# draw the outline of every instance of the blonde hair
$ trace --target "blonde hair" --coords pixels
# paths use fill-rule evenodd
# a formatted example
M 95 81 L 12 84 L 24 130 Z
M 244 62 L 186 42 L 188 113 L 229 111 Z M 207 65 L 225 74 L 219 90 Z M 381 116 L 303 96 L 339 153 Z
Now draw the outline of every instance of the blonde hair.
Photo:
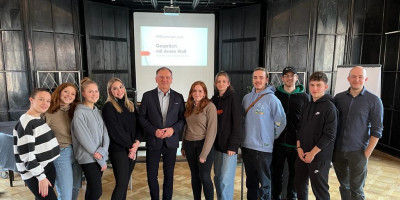
M 108 96 L 106 102 L 110 102 L 117 111 L 118 113 L 122 113 L 123 110 L 117 102 L 111 91 L 111 89 L 112 85 L 116 82 L 120 82 L 122 84 L 124 83 L 118 78 L 114 77 L 110 79 L 107 84 L 107 94 Z M 134 106 L 132 101 L 128 100 L 127 96 L 126 87 L 125 89 L 124 96 L 125 100 L 124 101 L 124 105 L 128 108 L 129 112 L 134 112 Z
M 87 86 L 91 84 L 96 84 L 94 85 L 98 86 L 96 82 L 92 80 L 88 77 L 84 77 L 80 82 L 81 86 L 81 92 L 83 92 Z

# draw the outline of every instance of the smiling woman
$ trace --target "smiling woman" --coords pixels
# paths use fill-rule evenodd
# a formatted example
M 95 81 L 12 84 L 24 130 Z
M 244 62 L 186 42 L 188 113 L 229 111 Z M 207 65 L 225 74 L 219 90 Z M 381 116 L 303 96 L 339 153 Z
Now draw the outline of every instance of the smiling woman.
M 32 93 L 29 99 L 31 104 L 30 109 L 24 114 L 20 118 L 13 133 L 14 139 L 14 152 L 16 160 L 16 165 L 18 170 L 21 174 L 22 178 L 28 187 L 35 196 L 36 199 L 57 199 L 57 198 L 53 189 L 56 173 L 53 162 L 60 155 L 60 150 L 58 147 L 58 143 L 51 129 L 40 116 L 42 114 L 47 111 L 50 106 L 51 97 L 49 92 L 44 89 L 35 89 Z
M 71 125 L 71 131 L 73 147 L 75 157 L 81 166 L 87 181 L 87 187 L 85 197 L 87 199 L 99 199 L 102 194 L 102 184 L 101 180 L 103 172 L 107 167 L 106 162 L 108 158 L 109 136 L 99 109 L 94 105 L 99 99 L 98 84 L 86 77 L 81 82 L 81 91 L 84 99 L 83 104 L 80 104 L 76 107 Z
M 111 199 L 126 199 L 128 183 L 136 163 L 136 153 L 142 138 L 140 133 L 138 132 L 137 113 L 134 108 L 133 102 L 128 99 L 125 87 L 123 83 L 120 79 L 114 77 L 110 79 L 107 85 L 107 91 L 108 97 L 106 102 L 103 107 L 102 113 L 105 124 L 109 133 L 111 142 L 110 143 L 109 153 L 115 180 L 116 183 L 113 191 Z
M 75 109 L 79 101 L 77 87 L 72 83 L 67 82 L 62 84 L 56 88 L 52 94 L 52 101 L 49 110 L 44 114 L 44 118 L 54 133 L 60 146 L 61 153 L 59 158 L 54 161 L 55 168 L 57 173 L 55 183 L 57 193 L 59 198 L 76 200 L 78 196 L 81 185 L 82 169 L 74 157 L 72 146 L 71 131 L 70 126 Z
M 203 189 L 205 200 L 214 199 L 214 189 L 210 174 L 212 165 L 214 161 L 214 148 L 213 146 L 217 131 L 217 111 L 215 106 L 207 96 L 207 88 L 204 82 L 200 81 L 197 81 L 193 83 L 189 92 L 185 113 L 186 125 L 184 133 L 181 152 L 183 156 L 186 156 L 191 172 L 191 180 L 194 199 L 201 199 L 201 190 Z

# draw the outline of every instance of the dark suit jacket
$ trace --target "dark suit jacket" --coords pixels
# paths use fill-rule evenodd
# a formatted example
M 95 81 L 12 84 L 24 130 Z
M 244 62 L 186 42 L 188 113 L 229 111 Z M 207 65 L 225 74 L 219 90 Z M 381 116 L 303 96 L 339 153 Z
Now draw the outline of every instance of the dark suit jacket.
M 185 110 L 185 106 L 183 96 L 175 91 L 171 89 L 170 92 L 170 97 L 167 115 L 166 124 L 164 128 L 160 105 L 158 94 L 158 88 L 144 93 L 139 111 L 139 120 L 144 130 L 147 135 L 146 147 L 150 150 L 160 150 L 165 139 L 166 144 L 168 148 L 178 148 L 179 144 L 179 134 L 183 128 L 185 123 L 184 114 Z M 157 138 L 155 135 L 155 131 L 158 129 L 167 128 L 170 127 L 174 128 L 174 133 L 171 137 L 163 139 Z

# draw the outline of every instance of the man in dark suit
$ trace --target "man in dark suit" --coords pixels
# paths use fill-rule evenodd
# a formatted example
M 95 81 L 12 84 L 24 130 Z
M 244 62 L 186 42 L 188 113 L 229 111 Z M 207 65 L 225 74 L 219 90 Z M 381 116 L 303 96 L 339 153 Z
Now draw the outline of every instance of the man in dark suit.
M 157 70 L 155 79 L 158 85 L 156 89 L 148 91 L 142 95 L 143 96 L 140 108 L 139 120 L 147 135 L 146 148 L 147 146 L 146 157 L 146 163 L 148 183 L 152 200 L 159 200 L 159 195 L 158 172 L 160 158 L 162 154 L 163 160 L 163 171 L 164 175 L 163 192 L 162 200 L 172 200 L 174 167 L 175 165 L 177 149 L 179 145 L 179 135 L 185 123 L 184 114 L 185 108 L 183 96 L 170 88 L 172 81 L 172 72 L 169 68 L 163 67 Z

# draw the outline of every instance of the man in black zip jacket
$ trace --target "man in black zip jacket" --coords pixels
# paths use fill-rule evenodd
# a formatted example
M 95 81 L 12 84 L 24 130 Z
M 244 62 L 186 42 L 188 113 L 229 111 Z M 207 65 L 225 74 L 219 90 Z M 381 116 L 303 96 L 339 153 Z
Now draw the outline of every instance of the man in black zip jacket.
M 299 200 L 308 200 L 308 182 L 310 178 L 313 193 L 314 193 L 316 200 L 329 200 L 330 198 L 328 181 L 330 165 L 332 158 L 334 145 L 337 129 L 338 112 L 333 102 L 333 99 L 331 95 L 325 93 L 328 87 L 327 82 L 328 80 L 326 75 L 322 72 L 314 72 L 309 79 L 309 88 L 313 101 L 305 103 L 302 109 L 297 137 L 297 143 L 298 157 L 295 164 L 295 186 Z
M 272 165 L 271 169 L 272 175 L 272 199 L 281 199 L 282 186 L 283 182 L 283 173 L 285 160 L 287 160 L 289 172 L 286 196 L 286 200 L 295 200 L 297 196 L 294 186 L 295 166 L 295 161 L 297 157 L 296 141 L 297 125 L 299 121 L 302 106 L 305 102 L 309 102 L 309 96 L 304 91 L 304 85 L 295 85 L 298 79 L 297 70 L 293 67 L 285 67 L 282 73 L 282 80 L 283 84 L 278 87 L 275 94 L 281 102 L 285 112 L 287 120 L 287 124 L 286 127 L 279 137 L 274 143 Z

